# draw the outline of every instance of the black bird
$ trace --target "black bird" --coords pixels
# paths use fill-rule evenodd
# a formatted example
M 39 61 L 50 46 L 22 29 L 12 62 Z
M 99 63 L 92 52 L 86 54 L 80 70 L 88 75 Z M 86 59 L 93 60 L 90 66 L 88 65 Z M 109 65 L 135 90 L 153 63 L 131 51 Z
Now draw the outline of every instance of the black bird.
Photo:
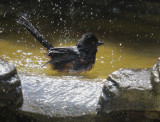
M 45 65 L 50 63 L 51 64 L 52 64 L 54 70 L 56 70 L 60 72 L 85 72 L 92 69 L 93 66 L 95 62 L 97 47 L 103 44 L 102 42 L 98 41 L 97 37 L 92 33 L 88 33 L 83 35 L 81 39 L 77 42 L 76 46 L 68 47 L 53 47 L 51 43 L 46 40 L 34 27 L 27 19 L 22 16 L 21 18 L 20 16 L 17 22 L 24 26 L 48 51 L 48 55 L 51 59 L 50 61 L 45 64 Z

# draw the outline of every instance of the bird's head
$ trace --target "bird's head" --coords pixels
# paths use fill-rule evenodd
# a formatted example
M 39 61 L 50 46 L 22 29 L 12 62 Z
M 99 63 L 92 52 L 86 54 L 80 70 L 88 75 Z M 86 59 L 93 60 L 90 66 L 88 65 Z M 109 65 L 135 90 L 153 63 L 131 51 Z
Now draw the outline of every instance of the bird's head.
M 99 46 L 103 44 L 103 42 L 99 41 L 98 40 L 96 36 L 92 33 L 86 33 L 88 34 L 84 34 L 81 39 L 77 42 L 77 47 L 84 47 L 82 48 L 89 47 L 93 47 L 97 48 Z

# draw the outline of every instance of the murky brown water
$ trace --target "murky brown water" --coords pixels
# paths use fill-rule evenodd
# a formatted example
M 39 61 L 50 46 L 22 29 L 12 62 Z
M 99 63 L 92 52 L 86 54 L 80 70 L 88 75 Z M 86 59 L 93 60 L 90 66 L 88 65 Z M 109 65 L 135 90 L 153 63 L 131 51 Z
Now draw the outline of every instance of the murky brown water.
M 124 14 L 123 16 L 119 16 L 107 17 L 101 18 L 101 16 L 94 16 L 94 18 L 86 16 L 83 21 L 81 18 L 75 18 L 72 20 L 68 20 L 64 18 L 64 24 L 61 20 L 56 20 L 52 21 L 58 21 L 53 24 L 50 16 L 42 16 L 39 18 L 33 16 L 29 18 L 35 27 L 39 26 L 38 30 L 56 47 L 65 46 L 74 46 L 79 38 L 86 32 L 91 31 L 95 33 L 99 40 L 100 40 L 106 44 L 99 47 L 94 68 L 90 71 L 86 73 L 76 74 L 72 74 L 60 73 L 52 70 L 49 65 L 44 66 L 46 67 L 41 68 L 41 66 L 49 60 L 44 54 L 46 51 L 41 44 L 37 41 L 21 26 L 16 23 L 15 18 L 10 17 L 6 18 L 0 15 L 0 56 L 3 58 L 12 62 L 17 66 L 18 72 L 25 72 L 33 74 L 43 75 L 60 76 L 79 76 L 83 78 L 96 79 L 103 79 L 107 78 L 109 74 L 116 70 L 120 68 L 151 68 L 156 62 L 158 57 L 160 57 L 159 31 L 157 20 L 158 21 L 160 20 L 159 16 L 153 16 L 146 14 L 137 17 L 132 13 L 128 14 Z M 71 21 L 76 20 L 73 22 Z
M 102 39 L 97 35 L 101 41 L 105 42 L 104 46 L 99 47 L 94 68 L 90 71 L 86 73 L 76 74 L 72 74 L 60 73 L 52 70 L 49 65 L 44 66 L 46 67 L 41 68 L 42 65 L 48 61 L 48 59 L 44 54 L 46 50 L 41 45 L 38 41 L 35 41 L 31 36 L 30 38 L 17 40 L 17 35 L 7 35 L 9 36 L 5 39 L 0 40 L 0 49 L 1 57 L 12 62 L 17 66 L 18 72 L 27 72 L 40 75 L 43 74 L 43 75 L 64 76 L 62 75 L 77 76 L 82 76 L 82 78 L 97 79 L 102 79 L 107 78 L 108 75 L 114 71 L 119 69 L 120 68 L 149 68 L 153 66 L 156 62 L 157 59 L 160 55 L 160 50 L 158 45 L 145 43 L 139 45 L 133 46 L 132 43 L 129 43 L 121 41 L 117 41 L 113 39 L 107 39 L 109 40 Z M 58 39 L 50 40 L 53 44 L 54 40 L 57 40 L 55 44 L 55 46 L 68 46 L 75 45 L 76 43 L 74 38 L 67 41 L 66 40 L 61 38 L 62 39 L 56 38 Z

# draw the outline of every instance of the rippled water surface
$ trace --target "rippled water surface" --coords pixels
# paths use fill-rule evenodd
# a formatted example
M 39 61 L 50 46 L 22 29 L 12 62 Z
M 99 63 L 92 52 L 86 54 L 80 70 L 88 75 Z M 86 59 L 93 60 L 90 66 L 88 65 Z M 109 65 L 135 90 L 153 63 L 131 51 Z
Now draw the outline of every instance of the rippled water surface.
M 0 49 L 1 57 L 12 62 L 17 66 L 18 72 L 26 72 L 41 75 L 61 76 L 65 75 L 66 76 L 81 76 L 82 78 L 97 79 L 102 79 L 107 78 L 108 75 L 114 71 L 119 69 L 120 68 L 149 68 L 153 66 L 156 62 L 157 59 L 160 55 L 160 51 L 159 46 L 155 44 L 141 43 L 134 45 L 131 43 L 120 41 L 118 41 L 114 39 L 107 39 L 103 38 L 98 35 L 97 36 L 100 40 L 104 42 L 105 44 L 99 47 L 94 68 L 90 71 L 86 73 L 76 74 L 72 74 L 60 73 L 52 70 L 49 65 L 46 65 L 46 66 L 42 68 L 40 67 L 50 59 L 44 55 L 46 51 L 40 43 L 30 36 L 26 39 L 21 38 L 20 34 L 16 35 L 12 34 L 14 35 L 8 35 L 2 39 L 0 41 Z M 64 38 L 58 38 L 58 37 L 53 40 L 48 40 L 58 47 L 61 46 L 70 46 L 75 45 L 78 38 L 73 36 L 73 37 L 68 40 L 68 41 Z
M 156 63 L 157 59 L 160 55 L 159 27 L 158 22 L 160 20 L 159 16 L 154 16 L 147 14 L 143 14 L 140 16 L 136 16 L 132 13 L 123 14 L 123 16 L 117 15 L 112 17 L 108 17 L 107 15 L 102 18 L 102 15 L 96 16 L 98 14 L 92 14 L 84 17 L 82 14 L 83 18 L 77 17 L 70 19 L 66 19 L 65 17 L 59 18 L 49 15 L 44 16 L 45 15 L 43 12 L 43 16 L 39 16 L 39 17 L 31 15 L 28 14 L 29 19 L 36 28 L 43 34 L 45 38 L 49 41 L 56 47 L 69 46 L 73 46 L 76 44 L 77 40 L 81 38 L 82 34 L 89 32 L 93 32 L 97 36 L 100 41 L 104 42 L 104 45 L 100 46 L 97 53 L 95 66 L 92 70 L 86 73 L 76 74 L 72 74 L 60 73 L 52 70 L 49 65 L 44 66 L 46 67 L 41 68 L 42 65 L 46 63 L 49 59 L 48 57 L 44 55 L 46 51 L 40 43 L 33 38 L 31 34 L 27 32 L 24 28 L 15 21 L 16 17 L 4 16 L 5 14 L 0 15 L 0 57 L 1 57 L 12 62 L 17 66 L 18 72 L 25 72 L 33 74 L 43 75 L 58 76 L 79 76 L 83 78 L 92 79 L 105 79 L 111 73 L 116 70 L 120 68 L 150 68 Z

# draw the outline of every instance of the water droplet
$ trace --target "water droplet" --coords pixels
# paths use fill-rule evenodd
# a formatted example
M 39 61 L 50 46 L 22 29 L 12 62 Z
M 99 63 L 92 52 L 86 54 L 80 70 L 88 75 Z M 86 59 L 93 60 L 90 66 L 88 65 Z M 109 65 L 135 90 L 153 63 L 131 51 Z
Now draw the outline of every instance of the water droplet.
M 5 93 L 5 89 L 3 89 L 4 94 Z
M 22 50 L 17 50 L 17 52 L 22 52 Z
M 101 63 L 104 63 L 104 61 L 101 61 Z

